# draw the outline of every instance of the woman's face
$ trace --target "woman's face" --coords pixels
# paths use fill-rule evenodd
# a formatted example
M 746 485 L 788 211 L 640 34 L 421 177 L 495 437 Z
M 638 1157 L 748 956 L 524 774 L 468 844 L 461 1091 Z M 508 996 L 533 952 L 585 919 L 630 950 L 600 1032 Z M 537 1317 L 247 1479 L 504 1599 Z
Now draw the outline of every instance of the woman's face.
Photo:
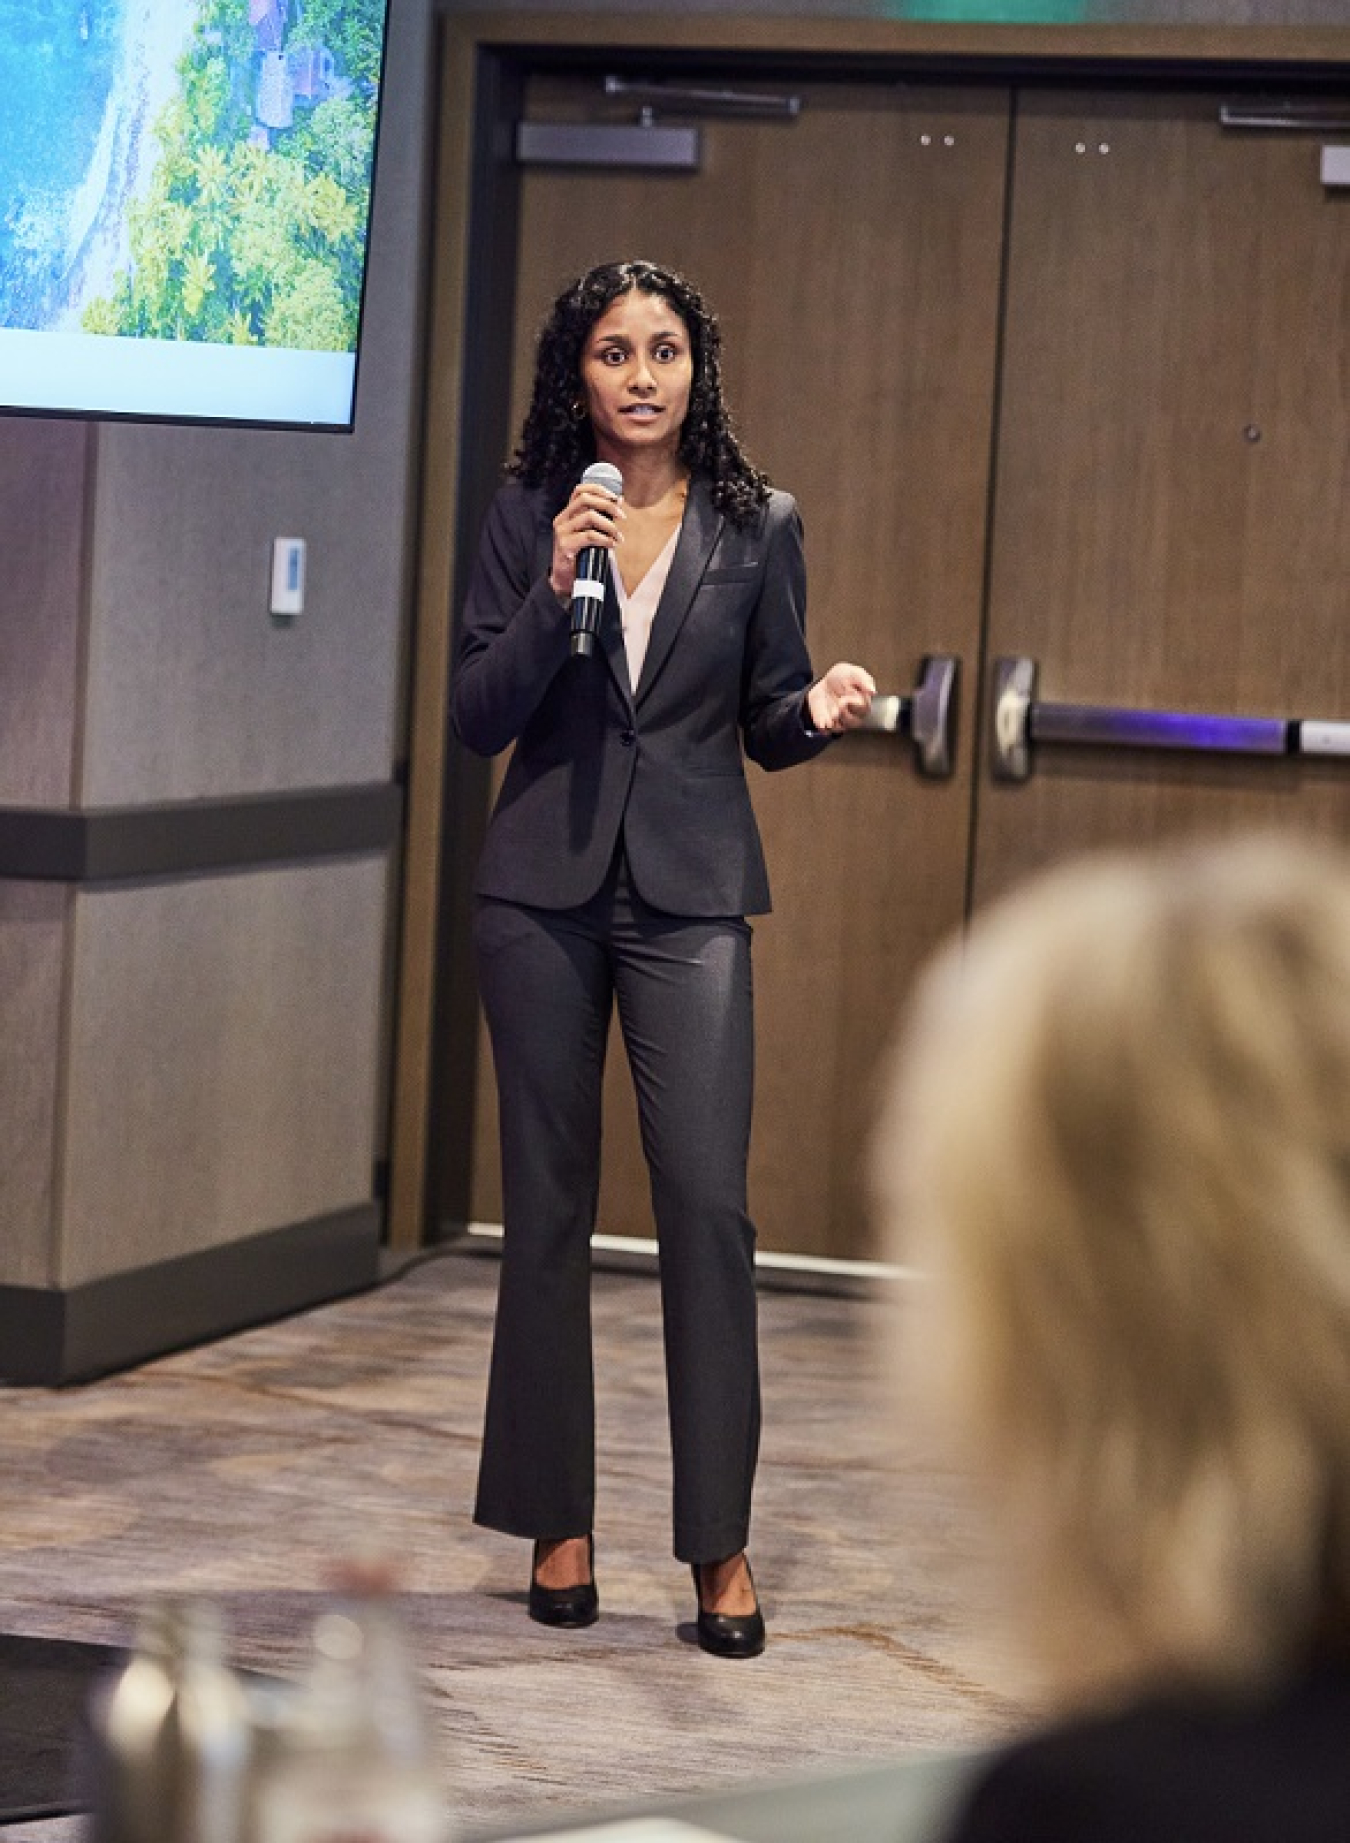
M 591 327 L 581 358 L 581 379 L 599 458 L 617 460 L 638 451 L 676 450 L 688 407 L 693 375 L 691 337 L 680 315 L 663 297 L 633 289 L 616 299 Z

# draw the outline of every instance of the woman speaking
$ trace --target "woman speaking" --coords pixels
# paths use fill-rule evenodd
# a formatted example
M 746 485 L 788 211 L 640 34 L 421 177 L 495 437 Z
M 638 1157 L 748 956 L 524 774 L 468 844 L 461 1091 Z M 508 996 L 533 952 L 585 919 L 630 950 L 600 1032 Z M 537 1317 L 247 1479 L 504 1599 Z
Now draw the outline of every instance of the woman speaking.
M 693 1571 L 700 1645 L 720 1657 L 756 1656 L 765 1628 L 745 1553 L 760 1422 L 753 1242 L 746 1187 L 753 1067 L 750 931 L 745 918 L 771 906 L 742 754 L 771 771 L 805 762 L 866 716 L 875 687 L 862 668 L 841 663 L 814 682 L 804 637 L 805 572 L 797 507 L 752 466 L 736 441 L 722 397 L 718 324 L 697 291 L 680 275 L 643 261 L 596 267 L 561 293 L 540 335 L 533 395 L 517 452 L 488 513 L 457 649 L 451 708 L 459 739 L 484 756 L 515 746 L 487 834 L 476 883 L 475 946 L 500 1099 L 504 1242 L 475 1520 L 534 1541 L 528 1611 L 546 1625 L 587 1626 L 599 1613 L 594 1564 L 594 1417 L 589 1308 L 590 1250 L 599 1185 L 602 1075 L 610 1017 L 616 1006 L 632 1069 L 659 1248 L 673 1470 L 674 1551 Z

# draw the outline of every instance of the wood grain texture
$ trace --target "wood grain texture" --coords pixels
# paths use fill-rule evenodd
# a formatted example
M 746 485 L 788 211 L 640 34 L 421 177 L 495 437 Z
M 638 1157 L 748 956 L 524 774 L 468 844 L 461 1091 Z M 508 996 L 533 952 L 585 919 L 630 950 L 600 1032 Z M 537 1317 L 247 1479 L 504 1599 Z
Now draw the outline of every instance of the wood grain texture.
M 890 107 L 916 106 L 926 94 L 919 79 L 936 71 L 959 72 L 966 57 L 977 62 L 982 76 L 1019 84 L 1114 64 L 1121 75 L 1153 85 L 1189 82 L 1200 74 L 1216 84 L 1230 71 L 1234 82 L 1249 86 L 1296 69 L 1301 77 L 1320 75 L 1333 95 L 1350 60 L 1350 30 L 1312 1 L 1287 0 L 1273 10 L 1240 0 L 1198 0 L 1181 8 L 1153 9 L 1147 22 L 1057 26 L 960 25 L 875 18 L 735 16 L 701 8 L 681 15 L 638 11 L 578 13 L 567 7 L 524 14 L 505 9 L 453 15 L 445 24 L 451 60 L 470 64 L 480 51 L 520 76 L 532 72 L 531 112 L 556 119 L 600 120 L 623 113 L 617 103 L 606 105 L 600 96 L 600 76 L 607 67 L 674 79 L 730 81 L 818 94 L 825 73 L 867 78 Z M 523 410 L 532 334 L 552 292 L 585 262 L 614 255 L 620 246 L 656 253 L 691 267 L 723 306 L 733 346 L 731 374 L 744 425 L 756 451 L 807 503 L 812 563 L 816 584 L 813 635 L 825 656 L 831 636 L 825 596 L 831 593 L 828 527 L 842 512 L 833 493 L 823 522 L 812 506 L 811 458 L 830 444 L 830 421 L 802 419 L 784 445 L 775 431 L 771 404 L 762 422 L 755 391 L 771 396 L 775 386 L 768 373 L 775 364 L 789 417 L 798 405 L 804 367 L 795 361 L 805 349 L 801 314 L 790 325 L 785 352 L 744 334 L 742 303 L 753 303 L 756 331 L 767 289 L 810 294 L 809 308 L 830 291 L 831 277 L 817 253 L 833 253 L 845 239 L 857 196 L 864 200 L 882 191 L 888 181 L 873 163 L 885 157 L 882 138 L 875 139 L 862 164 L 816 146 L 821 173 L 833 176 L 832 215 L 805 239 L 810 259 L 801 261 L 802 214 L 813 197 L 814 171 L 804 177 L 794 166 L 793 147 L 806 146 L 811 133 L 806 116 L 791 130 L 705 121 L 706 170 L 698 181 L 672 175 L 610 176 L 578 192 L 576 176 L 533 174 L 527 182 L 530 193 L 551 203 L 537 205 L 521 250 L 530 264 L 516 308 L 516 419 Z M 1022 867 L 1055 855 L 1064 841 L 1155 835 L 1159 827 L 1149 814 L 1158 801 L 1170 812 L 1174 785 L 1209 787 L 1214 764 L 1123 764 L 1118 774 L 1094 760 L 1046 760 L 1040 789 L 1010 790 L 989 785 L 985 776 L 969 788 L 971 803 L 956 829 L 969 825 L 974 807 L 995 826 L 968 881 L 985 896 L 1019 873 Z M 907 516 L 895 543 L 917 589 L 942 573 L 936 558 L 913 554 L 929 541 L 936 549 L 954 527 L 957 557 L 965 559 L 971 531 L 984 520 L 983 510 L 972 516 L 969 499 L 963 492 L 943 501 L 949 472 L 964 480 L 983 463 L 988 431 L 972 436 L 970 422 L 950 430 L 952 437 L 977 441 L 981 452 L 960 454 L 934 442 L 940 463 L 934 468 L 931 454 L 907 454 L 906 514 L 917 496 L 927 498 L 930 517 L 920 521 Z M 782 1246 L 851 1247 L 856 1230 L 845 1228 L 841 1242 L 829 1226 L 822 1230 L 814 1208 L 803 1212 L 797 1187 L 799 1158 L 780 1160 L 757 1153 L 757 1183 L 777 1186 L 778 1198 L 765 1216 L 766 1240 Z M 1131 304 L 1166 315 L 1172 304 L 1147 279 L 1158 258 L 1153 231 L 1155 200 L 1141 193 L 1128 202 L 1128 213 L 1115 232 L 1117 253 L 1133 271 L 1111 313 Z M 892 852 L 897 879 L 903 864 L 908 880 L 892 910 L 933 898 L 928 914 L 916 923 L 938 932 L 946 907 L 946 872 L 932 865 L 949 863 L 945 838 L 931 864 L 909 853 L 909 833 L 885 827 L 877 835 L 877 850 Z M 1083 509 L 1081 468 L 1071 476 L 1032 473 L 1017 488 L 1017 469 L 1028 457 L 1004 452 L 1019 512 L 1037 514 L 1036 491 L 1078 493 L 1075 524 L 1054 531 L 1061 548 L 1093 539 L 1092 516 Z M 477 1193 L 472 1213 L 490 1218 L 498 1213 L 495 1191 L 495 1129 L 487 1087 L 480 1075 L 476 1149 Z M 1337 771 L 1311 767 L 1265 774 L 1260 783 L 1264 811 L 1277 821 L 1305 791 L 1337 786 Z M 624 1179 L 624 1199 L 604 1205 L 614 1227 L 630 1229 L 645 1215 L 639 1175 L 631 1160 L 632 1129 L 624 1083 L 612 1083 L 613 1107 L 626 1122 L 619 1130 L 630 1177 Z M 967 267 L 936 264 L 932 272 L 935 311 L 956 303 L 963 326 L 969 280 L 994 254 L 970 244 Z M 923 236 L 914 237 L 910 201 L 905 199 L 895 222 L 910 227 L 911 240 L 889 265 L 883 258 L 884 239 L 872 252 L 892 293 L 921 287 L 906 259 L 931 259 Z M 797 251 L 795 264 L 756 254 L 766 200 L 765 174 L 780 171 L 791 183 L 790 196 L 767 209 L 783 233 L 782 248 Z M 1045 782 L 1068 772 L 1085 798 L 1084 820 L 1061 838 L 1059 809 L 1038 817 Z M 777 799 L 811 825 L 822 820 L 813 803 L 827 771 L 822 767 L 811 780 L 793 775 L 783 792 L 765 791 L 765 814 L 771 828 Z M 1022 259 L 1034 261 L 1034 238 L 1043 237 L 1049 250 L 1066 243 L 1062 227 L 1049 221 L 1058 209 L 1057 195 L 1029 210 L 1022 201 L 1019 219 L 1033 230 L 1032 245 Z M 983 719 L 976 696 L 983 656 L 967 655 L 961 719 L 968 733 L 959 756 L 959 775 L 969 774 L 968 732 Z M 828 1102 L 840 1094 L 841 1114 L 856 1132 L 859 1086 L 853 1069 L 827 1068 Z M 778 928 L 789 905 L 797 906 L 801 876 L 774 849 L 780 914 L 762 930 L 766 937 Z M 1100 100 L 1112 122 L 1134 107 L 1129 91 L 1112 97 L 1070 101 L 1064 108 L 1090 125 Z M 1109 771 L 1120 785 L 1148 785 L 1139 801 L 1129 797 L 1119 812 L 1088 791 Z M 1170 425 L 1179 469 L 1192 463 L 1197 439 L 1180 403 Z M 923 788 L 909 794 L 910 803 L 943 810 L 943 818 L 924 828 L 925 837 L 952 830 L 941 789 Z M 1038 536 L 1023 545 L 1030 565 L 1063 568 L 1063 555 L 1045 551 L 1049 527 L 1035 525 Z M 930 353 L 940 379 L 960 374 L 964 363 L 935 334 Z M 937 190 L 949 211 L 953 198 L 932 161 L 923 175 L 909 169 L 910 189 Z M 943 600 L 937 649 L 951 650 L 966 637 Z M 1203 196 L 1195 202 L 1199 248 L 1213 248 L 1213 237 L 1203 226 L 1216 215 L 1216 201 Z M 882 415 L 883 389 L 895 383 L 893 356 L 877 357 L 874 412 Z M 1148 390 L 1149 360 L 1122 369 L 1121 390 Z M 1087 239 L 1067 251 L 1072 265 L 1097 235 L 1113 236 L 1090 214 L 1081 224 Z M 1038 376 L 1052 403 L 1065 387 L 1042 352 Z M 800 1038 L 813 1041 L 822 1007 L 815 1003 L 800 1006 Z M 1208 581 L 1180 552 L 1169 567 L 1177 583 Z M 1074 364 L 1073 345 L 1082 331 L 1070 322 L 1052 362 Z M 1055 323 L 1032 316 L 1025 328 L 1032 345 L 1050 339 Z M 792 1066 L 774 1057 L 768 1079 L 774 1084 L 794 1080 Z M 903 976 L 869 994 L 879 1010 L 904 983 Z M 1009 630 L 1006 596 L 996 609 L 996 651 Z M 874 753 L 858 776 L 860 787 L 883 772 Z M 591 76 L 564 80 L 542 74 L 550 69 L 587 69 Z M 1051 289 L 1036 311 L 1054 316 L 1061 308 Z M 1284 337 L 1279 324 L 1271 322 L 1263 335 L 1278 349 Z M 889 475 L 867 473 L 868 492 L 889 486 Z M 967 379 L 991 361 L 988 354 L 964 364 Z M 1021 834 L 1020 843 L 998 844 L 999 827 Z M 808 310 L 812 364 L 822 357 Z M 961 140 L 962 158 L 943 169 L 950 176 L 964 169 L 967 145 Z M 1224 785 L 1245 785 L 1246 771 L 1238 767 Z M 1170 181 L 1162 189 L 1174 209 L 1180 195 Z M 1127 511 L 1138 484 L 1122 480 Z M 868 966 L 866 952 L 847 962 L 847 971 Z M 894 647 L 883 638 L 875 657 L 894 657 Z M 1238 226 L 1238 246 L 1247 248 L 1251 241 L 1246 225 Z M 1080 188 L 1102 183 L 1101 176 L 1081 175 Z M 567 201 L 590 200 L 590 210 L 569 210 Z M 1212 481 L 1198 498 L 1207 517 Z M 1047 105 L 1045 101 L 1029 105 L 1031 124 Z M 1130 581 L 1135 559 L 1125 556 L 1123 581 Z M 1265 234 L 1274 234 L 1281 210 L 1277 205 Z M 1024 369 L 1020 347 L 1008 379 Z M 1101 278 L 1109 289 L 1119 289 L 1119 274 Z M 963 560 L 954 565 L 954 582 L 961 587 Z M 889 920 L 871 923 L 884 939 Z M 1154 438 L 1140 430 L 1137 440 L 1148 448 Z M 952 523 L 945 525 L 938 502 L 944 502 Z M 481 1073 L 487 1066 L 481 1047 L 476 1060 Z M 876 272 L 864 262 L 857 273 L 864 277 Z M 1158 534 L 1142 530 L 1144 548 Z M 910 655 L 899 666 L 911 669 L 918 659 Z M 1212 109 L 1220 97 L 1216 87 L 1206 106 Z M 1096 431 L 1099 442 L 1107 438 L 1107 424 Z M 1082 650 L 1082 661 L 1094 655 L 1090 644 Z M 504 118 L 499 126 L 504 138 L 511 126 Z M 791 1209 L 791 1227 L 779 1227 Z M 891 642 L 904 631 L 896 622 Z M 905 688 L 904 670 L 894 689 Z M 1312 144 L 1296 141 L 1306 155 Z
M 535 325 L 567 277 L 612 253 L 646 251 L 690 274 L 714 305 L 725 330 L 727 391 L 749 453 L 800 500 L 811 576 L 808 634 L 818 671 L 840 657 L 864 662 L 885 690 L 912 690 L 925 652 L 973 657 L 978 646 L 1007 122 L 1007 95 L 812 84 L 795 123 L 704 122 L 705 164 L 698 177 L 541 171 L 526 176 L 522 214 L 516 405 L 523 412 Z M 970 763 L 968 735 L 951 781 L 920 783 L 906 744 L 877 737 L 850 739 L 813 766 L 769 778 L 750 770 L 775 892 L 775 914 L 755 921 L 758 1095 L 751 1172 L 752 1211 L 766 1247 L 841 1256 L 864 1254 L 857 1142 L 872 1111 L 872 1081 L 880 1048 L 913 969 L 963 915 Z M 601 1227 L 620 1234 L 650 1234 L 647 1188 L 625 1062 L 616 1042 L 609 1077 Z M 497 1220 L 495 1116 L 487 1054 L 480 1089 L 478 1217 Z M 594 113 L 594 85 L 539 82 L 529 109 L 543 118 Z
M 1224 133 L 1211 95 L 1148 98 L 1102 95 L 1028 100 L 1019 121 L 989 652 L 1036 657 L 1044 699 L 1231 714 L 1343 717 L 1350 713 L 1350 660 L 1343 640 L 1350 558 L 1350 457 L 1343 412 L 1350 369 L 1350 209 L 1319 184 L 1316 140 L 1297 135 Z M 1262 825 L 1342 832 L 1348 815 L 1346 775 L 1336 765 L 1042 749 L 1025 787 L 982 787 L 976 858 L 981 896 L 1076 848 Z

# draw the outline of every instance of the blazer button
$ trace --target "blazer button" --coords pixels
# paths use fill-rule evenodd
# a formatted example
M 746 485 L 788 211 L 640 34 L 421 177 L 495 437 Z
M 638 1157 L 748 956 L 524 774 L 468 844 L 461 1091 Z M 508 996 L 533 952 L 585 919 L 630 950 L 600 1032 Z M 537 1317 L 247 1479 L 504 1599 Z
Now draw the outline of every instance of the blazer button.
M 624 747 L 632 747 L 636 740 L 636 733 L 633 729 L 629 728 L 622 731 L 620 737 L 620 741 Z

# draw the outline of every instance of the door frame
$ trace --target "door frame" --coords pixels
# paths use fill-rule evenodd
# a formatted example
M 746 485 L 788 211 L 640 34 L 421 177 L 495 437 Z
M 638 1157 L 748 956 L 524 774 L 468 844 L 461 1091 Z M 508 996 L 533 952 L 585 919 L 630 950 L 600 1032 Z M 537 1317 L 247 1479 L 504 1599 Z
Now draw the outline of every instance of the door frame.
M 407 718 L 407 799 L 400 899 L 389 1149 L 388 1243 L 405 1251 L 452 1238 L 467 1225 L 477 1028 L 469 936 L 469 884 L 486 820 L 489 768 L 453 745 L 448 725 L 448 680 L 455 619 L 480 524 L 509 443 L 510 345 L 516 295 L 516 235 L 520 182 L 510 142 L 526 82 L 535 71 L 594 74 L 637 61 L 648 79 L 741 82 L 851 80 L 1175 88 L 1183 86 L 1249 91 L 1278 85 L 1285 96 L 1350 77 L 1350 27 L 963 25 L 866 19 L 524 13 L 444 16 L 439 27 L 435 182 L 432 195 L 420 511 Z

